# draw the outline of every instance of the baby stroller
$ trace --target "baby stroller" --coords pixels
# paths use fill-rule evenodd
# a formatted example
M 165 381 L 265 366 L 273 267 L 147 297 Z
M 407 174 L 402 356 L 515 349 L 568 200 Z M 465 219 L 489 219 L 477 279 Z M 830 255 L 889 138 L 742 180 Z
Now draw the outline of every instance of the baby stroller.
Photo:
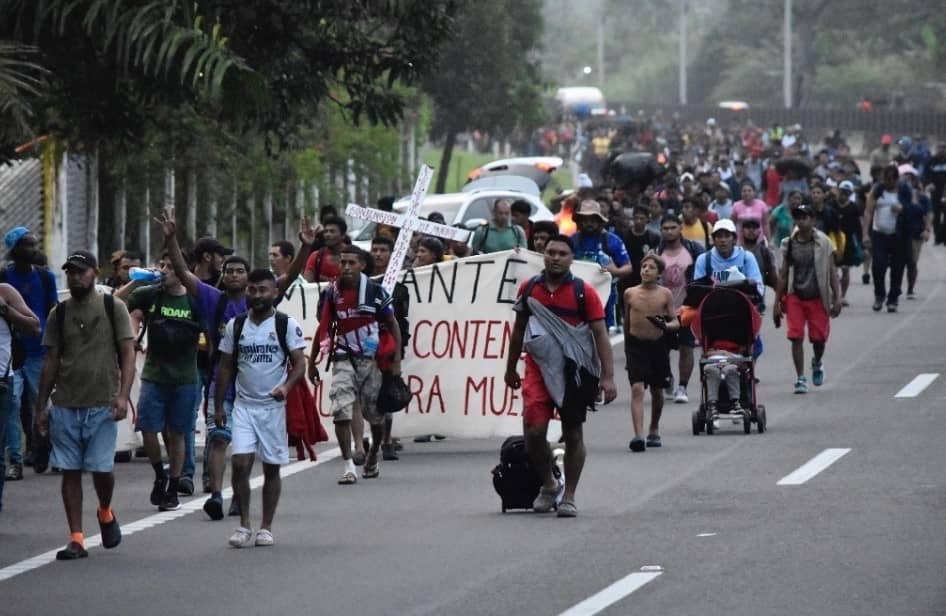
M 766 430 L 765 406 L 758 404 L 752 351 L 761 326 L 761 318 L 751 298 L 756 292 L 752 283 L 745 285 L 726 286 L 718 285 L 703 292 L 697 313 L 691 324 L 693 333 L 703 349 L 703 356 L 700 361 L 701 400 L 699 409 L 692 414 L 692 429 L 695 436 L 704 431 L 711 436 L 717 428 L 716 419 L 731 419 L 735 424 L 741 420 L 745 434 L 750 434 L 752 422 L 756 424 L 759 434 Z M 715 405 L 711 405 L 707 379 L 708 370 L 720 376 L 718 399 Z M 724 374 L 738 372 L 740 394 L 737 400 L 732 399 L 727 388 Z

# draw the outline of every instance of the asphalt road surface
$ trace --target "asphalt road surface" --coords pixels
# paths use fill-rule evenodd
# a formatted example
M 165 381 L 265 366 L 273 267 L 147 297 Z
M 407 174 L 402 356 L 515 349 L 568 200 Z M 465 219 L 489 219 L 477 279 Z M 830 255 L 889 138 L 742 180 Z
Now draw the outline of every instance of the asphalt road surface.
M 52 562 L 51 555 L 68 539 L 56 475 L 27 473 L 27 480 L 7 485 L 0 521 L 0 614 L 22 616 L 34 614 L 492 614 L 921 615 L 946 614 L 946 446 L 943 307 L 946 252 L 926 246 L 916 301 L 902 301 L 899 315 L 871 312 L 871 288 L 861 284 L 858 271 L 850 292 L 851 307 L 834 322 L 826 358 L 827 382 L 804 396 L 792 395 L 793 375 L 784 330 L 774 330 L 767 316 L 764 332 L 766 350 L 758 365 L 760 399 L 768 406 L 769 432 L 745 436 L 740 425 L 724 424 L 716 436 L 691 436 L 690 413 L 696 406 L 697 388 L 691 384 L 691 404 L 668 406 L 662 426 L 664 448 L 630 454 L 629 386 L 619 378 L 619 398 L 590 418 L 585 430 L 589 456 L 578 494 L 579 518 L 569 520 L 530 513 L 502 513 L 489 479 L 501 440 L 460 440 L 415 444 L 406 439 L 401 461 L 383 463 L 381 478 L 346 487 L 335 485 L 340 465 L 329 448 L 318 463 L 287 466 L 272 548 L 229 549 L 233 518 L 213 523 L 200 510 L 203 494 L 186 500 L 183 511 L 158 515 L 148 502 L 152 472 L 143 460 L 117 466 L 115 508 L 127 535 L 119 548 L 107 551 L 97 546 L 91 481 L 85 485 L 90 558 L 76 562 Z M 259 518 L 259 489 L 253 491 L 254 520 Z M 617 368 L 623 377 L 623 354 L 617 346 Z

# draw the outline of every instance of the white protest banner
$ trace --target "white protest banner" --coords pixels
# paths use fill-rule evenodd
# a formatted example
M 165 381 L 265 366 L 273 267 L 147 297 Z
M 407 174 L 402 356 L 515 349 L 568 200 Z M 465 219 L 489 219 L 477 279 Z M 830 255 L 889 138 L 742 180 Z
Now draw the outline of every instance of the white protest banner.
M 521 392 L 508 389 L 504 382 L 506 356 L 514 318 L 512 307 L 520 284 L 543 269 L 543 255 L 526 251 L 506 251 L 466 258 L 400 272 L 398 280 L 407 287 L 411 302 L 409 316 L 411 337 L 402 366 L 403 377 L 415 395 L 406 411 L 396 414 L 395 433 L 404 436 L 435 433 L 454 437 L 483 438 L 505 436 L 521 432 Z M 299 320 L 310 341 L 317 328 L 318 284 L 293 286 L 278 308 Z M 575 261 L 571 272 L 594 286 L 604 303 L 608 298 L 611 278 L 595 264 Z M 315 392 L 323 423 L 332 438 L 330 400 L 331 375 L 325 373 L 324 361 L 320 364 L 322 380 Z

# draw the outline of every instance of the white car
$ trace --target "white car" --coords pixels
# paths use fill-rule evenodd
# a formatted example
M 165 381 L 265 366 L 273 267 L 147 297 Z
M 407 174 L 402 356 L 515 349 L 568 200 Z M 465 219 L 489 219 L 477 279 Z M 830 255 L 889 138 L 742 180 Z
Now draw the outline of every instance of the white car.
M 490 219 L 492 207 L 497 199 L 520 200 L 527 201 L 531 207 L 530 219 L 534 221 L 545 220 L 554 220 L 554 215 L 541 200 L 538 186 L 531 179 L 515 176 L 494 176 L 471 182 L 465 186 L 461 193 L 436 194 L 426 196 L 418 215 L 425 217 L 434 212 L 442 214 L 448 226 L 461 224 L 468 229 L 473 230 Z M 352 236 L 352 244 L 369 251 L 375 225 L 370 223 Z M 395 202 L 393 209 L 395 213 L 404 214 L 410 206 L 410 197 L 404 197 Z

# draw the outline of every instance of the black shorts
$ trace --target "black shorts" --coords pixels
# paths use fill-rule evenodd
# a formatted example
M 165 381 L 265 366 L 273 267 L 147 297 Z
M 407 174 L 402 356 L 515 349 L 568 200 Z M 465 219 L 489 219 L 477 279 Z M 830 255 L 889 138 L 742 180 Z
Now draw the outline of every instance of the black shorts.
M 630 384 L 641 383 L 652 388 L 665 388 L 669 386 L 671 381 L 671 371 L 669 357 L 669 350 L 663 338 L 656 340 L 643 340 L 627 334 L 625 342 L 626 367 Z

